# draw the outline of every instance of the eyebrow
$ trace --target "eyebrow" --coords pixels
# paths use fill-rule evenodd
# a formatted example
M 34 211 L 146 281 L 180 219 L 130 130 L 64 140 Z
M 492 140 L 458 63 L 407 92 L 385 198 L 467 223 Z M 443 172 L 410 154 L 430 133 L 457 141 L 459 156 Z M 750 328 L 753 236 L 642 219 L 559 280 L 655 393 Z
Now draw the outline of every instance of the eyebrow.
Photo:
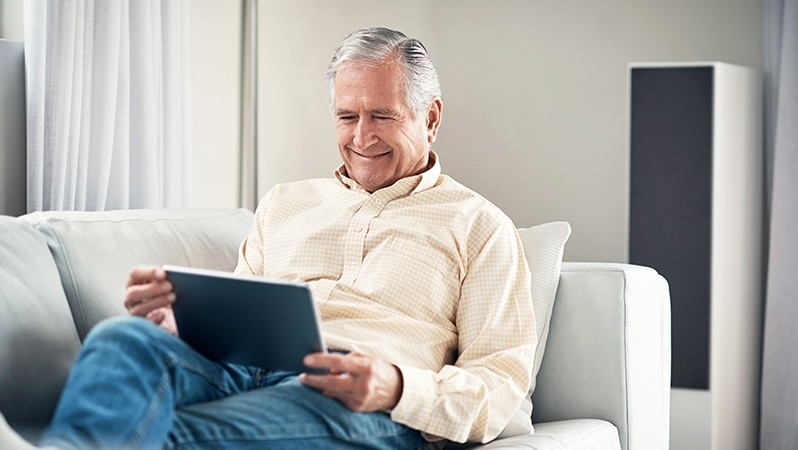
M 393 110 L 389 109 L 377 109 L 370 111 L 372 115 L 391 117 L 394 118 L 399 117 L 399 113 Z
M 394 118 L 399 117 L 399 113 L 393 110 L 389 109 L 375 109 L 368 112 L 373 115 L 390 117 Z M 335 116 L 338 117 L 354 115 L 359 115 L 353 111 L 345 109 L 340 108 L 335 110 Z
M 335 110 L 335 116 L 338 117 L 343 116 L 354 115 L 356 114 L 352 111 L 344 109 L 340 109 L 340 108 Z

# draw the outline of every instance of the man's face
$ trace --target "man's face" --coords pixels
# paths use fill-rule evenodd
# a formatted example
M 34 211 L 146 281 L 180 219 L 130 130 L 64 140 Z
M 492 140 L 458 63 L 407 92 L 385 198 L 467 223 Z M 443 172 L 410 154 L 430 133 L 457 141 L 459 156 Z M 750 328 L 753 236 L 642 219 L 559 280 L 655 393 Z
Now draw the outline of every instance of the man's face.
M 346 64 L 338 71 L 335 80 L 335 116 L 339 151 L 349 177 L 370 192 L 389 186 L 401 178 L 418 174 L 428 167 L 430 145 L 435 139 L 440 121 L 441 100 L 434 101 L 426 115 L 415 117 L 405 101 L 402 72 L 400 66 L 390 61 L 378 66 L 355 63 Z

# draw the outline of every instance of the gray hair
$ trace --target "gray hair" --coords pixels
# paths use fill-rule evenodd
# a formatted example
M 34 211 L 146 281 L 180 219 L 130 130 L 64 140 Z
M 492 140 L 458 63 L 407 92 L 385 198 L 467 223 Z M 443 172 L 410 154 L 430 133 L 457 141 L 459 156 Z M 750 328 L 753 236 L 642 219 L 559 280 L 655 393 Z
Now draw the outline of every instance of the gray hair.
M 366 28 L 350 33 L 336 50 L 327 70 L 327 94 L 331 112 L 335 113 L 335 76 L 344 64 L 354 61 L 360 63 L 381 64 L 387 57 L 394 56 L 403 69 L 404 75 L 404 90 L 406 103 L 416 117 L 424 113 L 436 97 L 441 98 L 441 88 L 437 73 L 424 46 L 419 40 L 410 38 L 401 32 L 385 28 Z

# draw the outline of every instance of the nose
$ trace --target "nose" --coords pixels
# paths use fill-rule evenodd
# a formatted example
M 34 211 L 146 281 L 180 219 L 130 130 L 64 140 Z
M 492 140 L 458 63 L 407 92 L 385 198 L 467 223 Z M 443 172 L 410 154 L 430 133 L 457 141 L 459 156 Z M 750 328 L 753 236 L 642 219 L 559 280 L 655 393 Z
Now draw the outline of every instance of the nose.
M 377 135 L 375 134 L 374 125 L 371 119 L 361 117 L 358 121 L 355 130 L 353 142 L 358 149 L 365 149 L 376 143 L 378 139 Z

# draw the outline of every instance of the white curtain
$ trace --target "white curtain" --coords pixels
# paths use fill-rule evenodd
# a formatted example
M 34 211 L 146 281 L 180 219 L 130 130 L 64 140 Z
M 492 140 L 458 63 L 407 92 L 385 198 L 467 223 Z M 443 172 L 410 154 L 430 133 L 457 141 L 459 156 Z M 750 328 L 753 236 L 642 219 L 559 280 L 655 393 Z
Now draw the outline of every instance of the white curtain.
M 770 215 L 768 271 L 767 275 L 762 380 L 760 446 L 764 450 L 798 449 L 798 325 L 798 202 L 798 0 L 764 0 L 766 99 L 766 159 L 768 163 L 769 211 Z
M 189 161 L 189 111 L 188 0 L 25 0 L 25 41 L 27 100 L 28 210 L 101 210 L 184 206 L 186 202 Z

